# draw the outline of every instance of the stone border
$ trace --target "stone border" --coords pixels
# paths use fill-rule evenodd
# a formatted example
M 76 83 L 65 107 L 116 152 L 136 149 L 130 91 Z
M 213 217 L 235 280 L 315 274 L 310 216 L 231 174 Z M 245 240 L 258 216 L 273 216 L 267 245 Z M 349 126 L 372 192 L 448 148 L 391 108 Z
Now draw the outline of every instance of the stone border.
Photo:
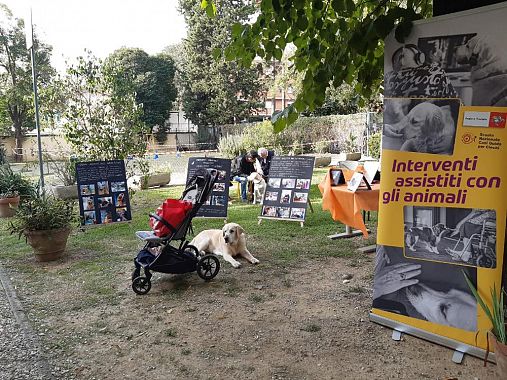
M 44 377 L 46 379 L 54 380 L 55 378 L 51 370 L 51 367 L 48 361 L 42 354 L 43 351 L 38 338 L 34 332 L 25 314 L 21 303 L 6 273 L 0 265 L 0 283 L 7 299 L 12 313 L 26 341 L 27 345 L 31 346 L 37 352 L 35 364 L 36 364 L 40 372 Z

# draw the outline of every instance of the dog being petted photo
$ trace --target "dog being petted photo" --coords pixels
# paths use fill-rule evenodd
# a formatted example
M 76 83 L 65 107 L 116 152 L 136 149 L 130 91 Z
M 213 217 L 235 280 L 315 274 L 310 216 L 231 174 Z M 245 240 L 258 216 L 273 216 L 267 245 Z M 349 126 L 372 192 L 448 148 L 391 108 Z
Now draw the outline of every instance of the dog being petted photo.
M 477 303 L 465 280 L 465 274 L 475 283 L 476 279 L 476 269 L 416 260 L 404 257 L 402 247 L 378 246 L 376 256 L 373 301 L 373 307 L 386 311 L 443 325 L 470 331 L 476 331 L 477 325 Z

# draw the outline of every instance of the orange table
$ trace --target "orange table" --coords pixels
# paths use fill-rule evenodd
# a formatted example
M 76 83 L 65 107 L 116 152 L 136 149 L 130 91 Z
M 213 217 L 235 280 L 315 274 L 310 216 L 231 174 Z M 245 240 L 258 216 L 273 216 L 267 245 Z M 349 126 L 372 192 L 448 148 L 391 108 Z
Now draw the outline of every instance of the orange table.
M 373 211 L 378 210 L 379 204 L 380 184 L 373 184 L 371 190 L 359 188 L 355 193 L 347 189 L 347 185 L 331 186 L 331 181 L 329 171 L 323 181 L 319 184 L 319 188 L 322 194 L 322 206 L 323 210 L 329 210 L 333 219 L 341 222 L 346 225 L 346 232 L 339 234 L 330 236 L 330 238 L 335 239 L 356 236 L 362 234 L 366 238 L 368 235 L 368 231 L 364 223 L 362 215 L 362 211 Z M 350 173 L 344 172 L 347 181 Z M 352 230 L 354 228 L 358 230 Z

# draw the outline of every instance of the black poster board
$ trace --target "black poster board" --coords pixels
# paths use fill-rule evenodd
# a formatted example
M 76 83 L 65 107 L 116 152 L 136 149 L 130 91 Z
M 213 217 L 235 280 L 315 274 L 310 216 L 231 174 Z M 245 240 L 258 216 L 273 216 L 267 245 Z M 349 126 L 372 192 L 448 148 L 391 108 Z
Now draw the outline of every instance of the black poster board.
M 208 199 L 200 208 L 196 216 L 200 217 L 217 218 L 227 218 L 229 188 L 230 182 L 231 164 L 231 160 L 227 159 L 208 157 L 191 157 L 188 162 L 187 177 L 187 182 L 197 169 L 216 169 L 218 172 L 217 178 L 212 191 Z
M 82 225 L 110 224 L 109 223 L 131 221 L 131 210 L 126 179 L 125 165 L 123 160 L 106 161 L 80 162 L 76 164 L 76 171 L 79 200 L 79 205 Z
M 274 219 L 294 221 L 303 223 L 305 219 L 307 206 L 309 199 L 309 194 L 314 165 L 315 158 L 310 156 L 275 156 L 272 160 L 261 212 L 260 219 Z

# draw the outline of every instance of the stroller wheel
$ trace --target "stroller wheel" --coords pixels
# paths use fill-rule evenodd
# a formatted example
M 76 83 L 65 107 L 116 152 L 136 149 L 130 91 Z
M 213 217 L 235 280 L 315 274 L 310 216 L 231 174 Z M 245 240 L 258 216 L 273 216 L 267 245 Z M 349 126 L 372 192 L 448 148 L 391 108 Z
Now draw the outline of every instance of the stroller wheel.
M 147 294 L 150 291 L 151 287 L 151 280 L 145 277 L 139 276 L 134 279 L 132 283 L 132 288 L 135 293 L 141 295 Z
M 184 252 L 193 254 L 196 258 L 197 257 L 199 256 L 199 252 L 197 248 L 194 246 L 189 244 L 185 246 L 184 251 Z
M 197 273 L 200 277 L 206 281 L 213 279 L 218 273 L 220 269 L 220 261 L 215 255 L 211 254 L 206 254 L 198 261 L 197 266 Z
M 492 268 L 494 264 L 493 265 L 493 260 L 488 256 L 484 254 L 485 255 L 480 255 L 479 258 L 477 258 L 476 262 L 477 266 L 487 268 Z

